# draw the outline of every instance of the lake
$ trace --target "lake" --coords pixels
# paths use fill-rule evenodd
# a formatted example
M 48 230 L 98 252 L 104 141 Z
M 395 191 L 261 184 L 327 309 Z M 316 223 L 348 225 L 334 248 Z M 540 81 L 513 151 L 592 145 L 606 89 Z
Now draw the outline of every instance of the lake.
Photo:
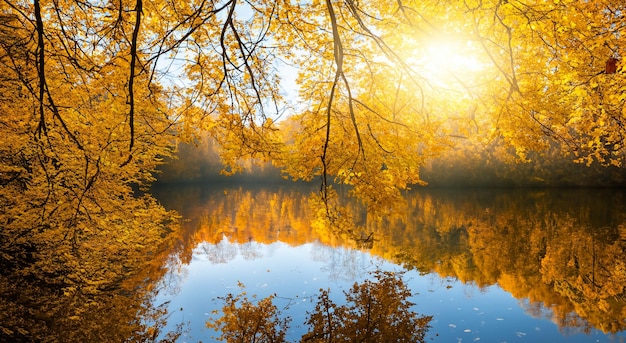
M 298 341 L 307 330 L 306 317 L 313 309 L 320 289 L 328 289 L 333 300 L 340 304 L 353 283 L 369 279 L 376 270 L 398 272 L 412 293 L 413 311 L 433 317 L 426 341 L 458 342 L 626 342 L 626 191 L 610 189 L 507 189 L 485 190 L 418 189 L 406 193 L 404 200 L 383 214 L 370 212 L 340 189 L 342 216 L 353 227 L 328 228 L 319 217 L 319 203 L 311 200 L 319 185 L 246 185 L 226 184 L 219 185 L 158 186 L 152 192 L 167 208 L 177 210 L 182 216 L 184 232 L 170 259 L 168 272 L 161 280 L 152 304 L 165 306 L 169 312 L 165 332 L 182 323 L 185 330 L 180 342 L 211 342 L 219 334 L 205 326 L 206 320 L 219 317 L 225 295 L 242 293 L 261 299 L 275 293 L 274 304 L 293 320 L 287 335 L 288 341 Z

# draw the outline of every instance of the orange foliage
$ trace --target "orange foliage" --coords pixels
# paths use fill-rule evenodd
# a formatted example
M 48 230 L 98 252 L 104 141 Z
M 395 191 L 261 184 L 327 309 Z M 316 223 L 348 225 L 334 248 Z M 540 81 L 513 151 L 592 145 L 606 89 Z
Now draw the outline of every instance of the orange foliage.
M 326 205 L 317 201 L 307 202 L 308 192 L 297 188 L 272 191 L 237 188 L 224 191 L 218 189 L 207 201 L 190 201 L 199 205 L 196 211 L 189 213 L 190 218 L 211 218 L 206 221 L 194 219 L 189 223 L 195 231 L 186 251 L 205 241 L 217 244 L 227 237 L 229 241 L 243 244 L 251 241 L 268 243 L 279 241 L 292 245 L 316 242 L 331 246 L 359 249 L 422 272 L 435 272 L 444 277 L 451 277 L 482 287 L 497 284 L 517 298 L 528 300 L 528 313 L 540 315 L 536 308 L 550 308 L 554 322 L 564 327 L 572 326 L 585 330 L 592 327 L 608 332 L 617 332 L 626 328 L 623 315 L 626 310 L 625 241 L 618 239 L 626 226 L 623 208 L 615 208 L 606 216 L 603 212 L 607 203 L 620 204 L 622 193 L 588 193 L 570 191 L 561 197 L 559 192 L 432 191 L 407 193 L 404 210 L 385 214 L 367 213 L 362 206 L 352 201 L 342 202 L 341 215 L 348 220 L 335 221 L 324 218 Z M 372 236 L 366 245 L 360 235 L 353 234 L 365 227 Z M 245 218 L 236 218 L 238 213 Z M 580 200 L 575 203 L 566 200 Z

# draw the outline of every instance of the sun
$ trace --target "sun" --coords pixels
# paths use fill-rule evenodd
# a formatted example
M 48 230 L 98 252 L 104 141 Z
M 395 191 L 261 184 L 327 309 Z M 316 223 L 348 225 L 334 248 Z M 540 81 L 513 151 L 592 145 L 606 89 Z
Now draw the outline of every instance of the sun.
M 450 37 L 439 37 L 423 41 L 419 48 L 413 49 L 411 58 L 413 68 L 428 81 L 432 86 L 451 88 L 457 89 L 460 86 L 467 87 L 477 83 L 482 77 L 489 67 L 490 61 L 477 42 L 469 39 L 456 38 Z
M 443 41 L 431 42 L 426 48 L 424 59 L 426 64 L 426 67 L 435 71 L 461 71 L 474 72 L 482 70 L 485 66 L 485 63 L 479 60 L 473 45 L 471 41 L 463 42 L 458 42 L 450 40 Z

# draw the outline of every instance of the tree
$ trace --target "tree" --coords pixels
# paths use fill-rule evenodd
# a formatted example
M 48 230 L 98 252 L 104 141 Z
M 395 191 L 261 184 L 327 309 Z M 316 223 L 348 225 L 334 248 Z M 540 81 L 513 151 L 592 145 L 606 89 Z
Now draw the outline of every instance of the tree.
M 354 193 L 373 209 L 385 209 L 388 202 L 400 199 L 400 191 L 421 182 L 419 170 L 430 158 L 467 139 L 477 149 L 504 145 L 496 153 L 514 151 L 520 160 L 527 159 L 531 150 L 541 151 L 556 140 L 564 153 L 581 162 L 620 166 L 624 161 L 623 127 L 624 92 L 623 67 L 624 5 L 608 0 L 581 3 L 569 0 L 527 3 L 509 0 L 428 2 L 422 1 L 272 1 L 201 0 L 184 2 L 134 0 L 106 1 L 34 0 L 30 2 L 6 0 L 0 3 L 0 112 L 0 133 L 4 143 L 0 149 L 0 247 L 3 276 L 45 283 L 51 289 L 84 302 L 98 290 L 114 288 L 143 267 L 142 255 L 158 253 L 163 237 L 175 230 L 174 217 L 148 196 L 137 196 L 135 190 L 152 182 L 152 170 L 174 152 L 176 139 L 191 141 L 204 129 L 221 144 L 220 154 L 228 172 L 237 172 L 244 157 L 272 161 L 295 179 L 322 178 L 320 194 L 327 218 L 335 216 L 332 182 L 352 185 Z M 297 65 L 301 104 L 288 109 L 280 87 L 282 64 Z M 433 42 L 449 42 L 448 56 L 463 52 L 465 58 L 444 59 L 445 54 L 428 56 L 427 51 L 447 51 Z
M 260 300 L 255 304 L 247 298 L 244 291 L 242 294 L 235 296 L 229 293 L 223 300 L 226 304 L 222 310 L 223 314 L 219 319 L 207 322 L 206 326 L 222 333 L 218 339 L 228 342 L 249 342 L 272 343 L 285 342 L 285 335 L 291 318 L 279 318 L 280 312 L 272 302 L 275 295 Z
M 302 342 L 352 342 L 356 341 L 367 342 L 424 342 L 425 335 L 430 327 L 429 323 L 432 317 L 419 315 L 410 309 L 414 304 L 409 301 L 411 294 L 400 275 L 392 272 L 377 271 L 373 273 L 374 280 L 366 280 L 361 283 L 355 283 L 349 291 L 344 291 L 347 303 L 339 307 L 329 297 L 329 290 L 321 290 L 315 309 L 308 317 L 309 332 L 302 336 Z M 284 337 L 289 325 L 290 318 L 281 318 L 280 312 L 272 302 L 275 295 L 260 300 L 255 304 L 250 301 L 244 292 L 239 296 L 227 295 L 223 300 L 225 304 L 222 310 L 222 317 L 207 322 L 207 326 L 221 332 L 219 339 L 228 342 L 286 342 Z
M 623 32 L 623 6 L 609 1 L 580 4 L 570 1 L 527 4 L 517 1 L 465 1 L 462 6 L 441 6 L 440 2 L 392 1 L 374 3 L 319 1 L 306 2 L 200 1 L 183 4 L 141 0 L 112 3 L 36 2 L 32 6 L 6 1 L 3 16 L 24 28 L 31 52 L 28 58 L 20 58 L 13 48 L 8 72 L 27 88 L 36 101 L 34 131 L 45 136 L 53 119 L 66 140 L 82 149 L 84 129 L 74 124 L 65 106 L 81 92 L 106 93 L 123 101 L 115 107 L 126 120 L 116 127 L 126 146 L 121 152 L 123 163 L 141 154 L 137 141 L 141 139 L 142 101 L 147 99 L 156 110 L 150 117 L 164 124 L 153 132 L 174 131 L 180 137 L 191 138 L 199 128 L 207 129 L 222 145 L 221 155 L 231 171 L 239 171 L 238 160 L 248 156 L 272 159 L 294 178 L 322 177 L 325 191 L 332 180 L 353 185 L 356 193 L 374 206 L 383 199 L 396 196 L 396 191 L 420 182 L 419 171 L 426 160 L 459 143 L 451 138 L 473 141 L 476 150 L 489 147 L 495 142 L 513 147 L 522 160 L 530 150 L 542 150 L 554 139 L 562 144 L 563 152 L 581 161 L 620 165 L 622 156 L 620 108 L 622 100 L 619 38 Z M 296 112 L 283 107 L 280 85 L 281 64 L 297 65 L 302 104 Z M 281 127 L 276 120 L 289 110 L 292 122 Z M 27 60 L 30 74 L 18 66 Z M 108 87 L 114 78 L 119 86 Z
M 124 52 L 132 49 L 108 35 L 99 42 L 92 32 L 124 32 L 124 17 L 115 25 L 91 17 L 107 18 L 106 13 L 99 13 L 76 2 L 31 3 L 0 2 L 0 65 L 2 90 L 0 128 L 3 144 L 0 150 L 0 268 L 0 284 L 2 316 L 0 338 L 7 341 L 121 341 L 140 333 L 143 324 L 134 317 L 144 314 L 149 317 L 148 298 L 153 287 L 147 275 L 157 279 L 163 271 L 164 252 L 169 243 L 164 238 L 176 231 L 176 215 L 165 210 L 151 197 L 138 194 L 132 189 L 152 179 L 150 172 L 159 162 L 159 157 L 171 155 L 170 140 L 166 134 L 173 124 L 162 112 L 164 93 L 156 84 L 150 84 L 148 74 L 134 76 L 134 101 L 128 95 L 129 87 Z
M 515 1 L 468 4 L 466 10 L 470 13 L 476 33 L 480 35 L 482 44 L 490 48 L 494 63 L 508 83 L 501 90 L 499 118 L 502 118 L 500 135 L 518 149 L 518 153 L 523 157 L 526 151 L 539 150 L 554 139 L 561 143 L 564 151 L 589 164 L 595 161 L 605 164 L 621 164 L 623 153 L 621 143 L 621 122 L 617 113 L 621 111 L 621 74 L 606 71 L 606 62 L 621 58 L 623 47 L 619 38 L 624 30 L 623 4 L 616 4 L 609 1 L 596 2 L 592 4 L 567 1 L 529 5 Z M 496 54 L 506 57 L 499 62 Z
M 431 328 L 428 324 L 432 318 L 431 316 L 421 316 L 410 310 L 413 305 L 409 300 L 411 293 L 400 277 L 396 276 L 393 272 L 378 272 L 373 273 L 376 281 L 367 280 L 360 284 L 355 283 L 350 290 L 344 292 L 347 304 L 338 306 L 329 299 L 327 290 L 322 290 L 314 311 L 306 322 L 310 327 L 309 332 L 303 336 L 302 342 L 352 342 L 356 341 L 365 342 L 424 342 L 426 332 Z

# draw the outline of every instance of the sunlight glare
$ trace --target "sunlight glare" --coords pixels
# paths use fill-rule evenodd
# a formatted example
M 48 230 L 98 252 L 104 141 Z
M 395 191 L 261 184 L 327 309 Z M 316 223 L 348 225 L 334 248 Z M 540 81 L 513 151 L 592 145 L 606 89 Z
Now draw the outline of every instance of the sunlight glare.
M 428 80 L 434 86 L 450 88 L 458 88 L 460 82 L 466 85 L 470 85 L 475 84 L 481 73 L 487 69 L 489 63 L 486 57 L 482 57 L 480 53 L 481 49 L 473 41 L 447 38 L 442 39 L 435 39 L 425 42 L 423 48 L 415 52 L 413 64 L 418 72 Z

